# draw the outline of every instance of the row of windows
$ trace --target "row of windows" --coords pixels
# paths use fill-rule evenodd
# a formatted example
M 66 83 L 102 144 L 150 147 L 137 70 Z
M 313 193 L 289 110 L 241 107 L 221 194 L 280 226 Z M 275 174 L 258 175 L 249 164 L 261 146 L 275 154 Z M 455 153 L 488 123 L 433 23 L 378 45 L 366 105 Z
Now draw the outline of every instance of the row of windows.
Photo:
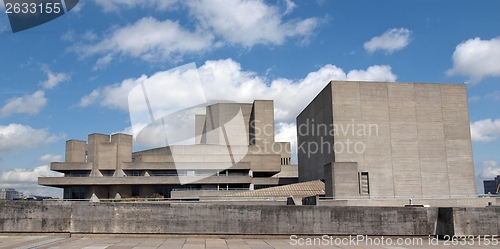
M 281 158 L 281 165 L 290 165 L 291 158 Z
M 205 191 L 214 190 L 220 191 L 239 190 L 250 190 L 250 184 L 210 184 L 206 185 L 196 184 L 192 184 L 190 185 L 158 185 L 154 187 L 154 197 L 162 196 L 165 198 L 171 198 L 171 191 L 184 191 L 207 190 Z M 86 199 L 86 190 L 85 186 L 73 186 L 69 187 L 64 187 L 64 199 Z M 147 197 L 140 195 L 144 193 L 142 193 L 140 185 L 132 185 L 129 193 L 132 194 L 128 197 Z M 123 193 L 122 197 L 128 196 L 124 193 Z
M 213 170 L 155 170 L 146 171 L 130 170 L 125 170 L 124 172 L 126 176 L 132 177 L 145 176 L 146 172 L 151 176 L 250 176 L 250 170 L 225 170 L 221 171 Z M 90 177 L 91 171 L 73 171 L 65 173 L 64 177 Z M 110 177 L 114 176 L 115 170 L 100 170 L 102 176 L 106 177 Z
M 225 170 L 221 171 L 211 170 L 152 170 L 150 171 L 123 171 L 128 176 L 145 176 L 147 172 L 151 176 L 250 176 L 249 170 Z

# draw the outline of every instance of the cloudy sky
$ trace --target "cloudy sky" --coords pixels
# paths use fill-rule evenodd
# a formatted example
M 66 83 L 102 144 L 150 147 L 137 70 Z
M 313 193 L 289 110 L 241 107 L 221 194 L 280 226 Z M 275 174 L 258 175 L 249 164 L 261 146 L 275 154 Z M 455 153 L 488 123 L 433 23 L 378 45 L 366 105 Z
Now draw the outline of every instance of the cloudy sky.
M 230 1 L 202 0 L 81 0 L 76 8 L 52 22 L 13 34 L 2 3 L 0 20 L 0 188 L 11 187 L 30 193 L 60 196 L 61 190 L 36 186 L 37 176 L 58 175 L 49 169 L 49 162 L 64 160 L 65 139 L 86 140 L 88 133 L 132 132 L 128 106 L 128 92 L 141 82 L 162 80 L 170 69 L 190 63 L 196 63 L 201 81 L 211 98 L 250 102 L 255 99 L 273 99 L 275 103 L 276 132 L 279 140 L 295 141 L 295 117 L 330 80 L 370 80 L 408 82 L 467 83 L 476 177 L 482 192 L 482 180 L 500 174 L 500 31 L 500 0 L 475 1 L 450 0 L 432 1 L 350 1 L 234 0 Z M 189 95 L 194 88 L 187 82 L 174 93 L 167 88 L 165 101 L 180 102 L 179 107 L 192 105 Z

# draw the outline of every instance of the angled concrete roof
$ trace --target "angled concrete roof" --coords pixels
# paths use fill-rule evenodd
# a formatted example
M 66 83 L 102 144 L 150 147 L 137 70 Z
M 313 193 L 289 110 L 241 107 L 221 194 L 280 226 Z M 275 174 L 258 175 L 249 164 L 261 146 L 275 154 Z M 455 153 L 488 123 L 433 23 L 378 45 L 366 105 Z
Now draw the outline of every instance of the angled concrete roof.
M 261 189 L 250 191 L 246 191 L 225 196 L 238 197 L 252 197 L 275 196 L 281 196 L 285 197 L 294 196 L 307 196 L 324 195 L 325 186 L 323 182 L 319 180 L 315 180 L 317 181 L 312 181 L 292 184 L 280 186 Z

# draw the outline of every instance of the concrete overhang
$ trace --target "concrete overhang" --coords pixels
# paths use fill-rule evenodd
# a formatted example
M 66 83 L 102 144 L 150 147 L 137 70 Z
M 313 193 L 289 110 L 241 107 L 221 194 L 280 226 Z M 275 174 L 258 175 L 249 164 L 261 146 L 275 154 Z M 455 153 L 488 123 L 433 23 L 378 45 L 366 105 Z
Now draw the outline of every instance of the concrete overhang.
M 187 176 L 142 176 L 138 177 L 38 177 L 38 185 L 59 187 L 64 186 L 93 185 L 174 185 L 178 185 L 182 183 L 197 184 L 250 184 L 252 181 L 252 177 L 248 176 Z
M 51 165 L 51 170 L 60 172 L 73 171 L 88 170 L 92 170 L 92 167 L 93 163 L 91 162 L 71 162 L 73 163 L 65 162 L 52 162 Z

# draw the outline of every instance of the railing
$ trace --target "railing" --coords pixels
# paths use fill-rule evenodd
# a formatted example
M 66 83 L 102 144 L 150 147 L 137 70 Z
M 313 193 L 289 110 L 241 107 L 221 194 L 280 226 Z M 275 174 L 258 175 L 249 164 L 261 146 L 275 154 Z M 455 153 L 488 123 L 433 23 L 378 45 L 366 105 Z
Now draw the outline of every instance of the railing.
M 109 199 L 99 199 L 99 202 L 172 202 L 176 202 L 199 201 L 199 198 L 156 198 L 153 197 L 149 198 L 131 198 Z M 69 202 L 73 201 L 82 202 L 88 202 L 92 199 L 46 199 L 42 201 L 58 201 Z
M 414 199 L 439 199 L 462 198 L 477 198 L 498 197 L 494 195 L 477 194 L 475 195 L 441 195 L 419 196 L 362 196 L 364 195 L 358 196 L 350 196 L 334 197 L 330 197 L 320 196 L 319 199 L 322 200 L 340 200 L 361 199 L 379 200 L 402 199 L 407 199 L 405 200 Z
M 200 176 L 207 177 L 213 176 L 214 177 L 247 177 L 245 176 L 251 177 L 247 174 L 231 174 L 227 175 L 207 174 L 200 173 L 192 174 L 177 174 L 171 173 L 173 174 L 151 174 L 150 177 L 160 177 L 171 176 L 196 177 Z M 102 174 L 102 176 L 92 176 L 89 174 L 68 174 L 70 175 L 65 174 L 65 175 L 59 177 L 146 177 L 143 175 L 138 175 L 136 174 L 132 175 L 116 176 L 113 174 Z M 53 176 L 48 176 L 42 175 L 39 177 L 55 177 Z
M 282 202 L 286 202 L 287 197 L 277 197 L 269 196 L 267 197 L 215 197 L 214 198 L 208 197 L 203 197 L 203 199 L 197 198 L 152 198 L 154 197 L 148 198 L 132 198 L 110 199 L 99 199 L 100 202 L 152 202 L 213 202 L 223 202 L 246 201 L 262 201 L 275 202 L 279 201 Z M 91 199 L 46 199 L 42 201 L 61 202 L 89 202 Z
M 72 174 L 66 175 L 65 173 L 64 177 L 90 177 L 90 174 Z M 41 176 L 44 177 L 46 176 Z
M 172 189 L 172 191 L 248 191 L 251 189 L 247 188 L 226 188 L 220 187 L 222 188 L 215 188 L 197 189 Z
M 248 202 L 255 201 L 276 202 L 286 202 L 288 197 L 273 196 L 269 196 L 255 197 L 256 196 L 249 197 L 239 196 L 237 197 L 233 196 L 229 197 L 219 196 L 212 197 L 208 196 L 203 196 L 205 197 L 200 197 L 200 202 Z

